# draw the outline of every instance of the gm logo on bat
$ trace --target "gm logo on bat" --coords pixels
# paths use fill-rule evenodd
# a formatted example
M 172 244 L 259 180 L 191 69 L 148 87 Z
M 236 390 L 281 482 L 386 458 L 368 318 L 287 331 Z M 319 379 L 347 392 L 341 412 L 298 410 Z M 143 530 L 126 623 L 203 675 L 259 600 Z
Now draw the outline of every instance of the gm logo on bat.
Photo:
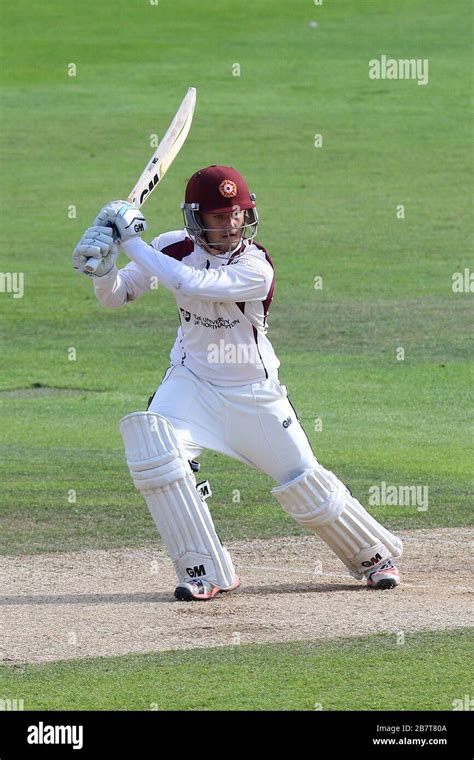
M 148 184 L 148 188 L 147 186 L 142 192 L 140 196 L 140 206 L 142 205 L 147 194 L 153 190 L 160 180 L 160 177 L 158 173 L 155 173 L 155 174 Z

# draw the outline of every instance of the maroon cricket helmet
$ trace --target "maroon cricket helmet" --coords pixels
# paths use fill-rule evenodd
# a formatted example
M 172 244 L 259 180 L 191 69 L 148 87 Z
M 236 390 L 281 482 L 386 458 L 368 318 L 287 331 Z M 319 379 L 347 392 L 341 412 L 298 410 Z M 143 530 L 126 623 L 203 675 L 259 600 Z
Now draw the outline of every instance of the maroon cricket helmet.
M 228 213 L 244 211 L 244 220 L 242 225 L 240 243 L 244 240 L 252 241 L 257 233 L 259 219 L 255 201 L 256 195 L 250 192 L 247 183 L 240 173 L 232 167 L 217 165 L 211 165 L 196 172 L 188 181 L 185 194 L 185 201 L 181 205 L 186 230 L 192 239 L 199 244 L 207 244 L 206 233 L 212 230 L 204 226 L 200 213 L 202 212 L 211 214 Z
M 207 213 L 217 213 L 232 212 L 237 207 L 241 209 L 255 208 L 255 201 L 250 192 L 244 177 L 232 167 L 217 165 L 211 165 L 195 173 L 190 179 L 186 187 L 185 204 L 198 203 L 200 211 Z

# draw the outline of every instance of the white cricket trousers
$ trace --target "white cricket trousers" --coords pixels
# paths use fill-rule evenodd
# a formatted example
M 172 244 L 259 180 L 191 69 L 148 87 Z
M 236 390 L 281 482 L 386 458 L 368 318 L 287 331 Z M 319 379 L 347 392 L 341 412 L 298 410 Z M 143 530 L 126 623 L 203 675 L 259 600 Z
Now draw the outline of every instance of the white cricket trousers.
M 175 365 L 168 369 L 150 404 L 148 411 L 157 413 L 167 418 L 175 429 L 184 453 L 189 460 L 198 457 L 204 449 L 211 449 L 243 462 L 269 475 L 280 485 L 287 483 L 318 464 L 306 435 L 287 396 L 286 387 L 279 383 L 276 373 L 268 379 L 251 384 L 235 386 L 218 386 L 201 379 L 183 365 Z

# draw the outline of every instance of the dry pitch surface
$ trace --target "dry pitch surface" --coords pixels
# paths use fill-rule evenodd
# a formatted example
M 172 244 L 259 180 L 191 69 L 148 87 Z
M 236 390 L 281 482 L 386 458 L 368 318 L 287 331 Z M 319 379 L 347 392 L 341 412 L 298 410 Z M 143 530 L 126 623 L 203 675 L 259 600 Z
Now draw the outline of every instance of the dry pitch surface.
M 175 581 L 172 565 L 161 548 L 81 552 L 0 558 L 1 598 L 1 630 L 0 659 L 6 662 L 37 662 L 191 648 L 353 636 L 381 632 L 405 633 L 420 630 L 440 630 L 473 625 L 472 602 L 473 581 L 468 556 L 474 535 L 472 529 L 441 529 L 404 532 L 405 552 L 400 564 L 403 585 L 392 591 L 373 591 L 346 575 L 344 567 L 320 541 L 310 536 L 228 543 L 242 581 L 242 589 L 207 602 L 179 603 L 172 598 Z

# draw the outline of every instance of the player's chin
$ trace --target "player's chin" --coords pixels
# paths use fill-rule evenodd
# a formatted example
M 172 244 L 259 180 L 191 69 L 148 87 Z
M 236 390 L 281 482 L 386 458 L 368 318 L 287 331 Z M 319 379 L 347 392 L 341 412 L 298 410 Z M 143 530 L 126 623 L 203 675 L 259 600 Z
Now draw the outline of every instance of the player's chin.
M 234 237 L 226 237 L 218 241 L 210 243 L 208 244 L 217 252 L 224 253 L 233 250 L 239 242 L 239 235 Z
M 211 246 L 218 250 L 222 252 L 229 250 L 234 247 L 237 242 L 232 240 L 227 239 L 224 241 L 220 241 L 216 243 L 211 243 Z

